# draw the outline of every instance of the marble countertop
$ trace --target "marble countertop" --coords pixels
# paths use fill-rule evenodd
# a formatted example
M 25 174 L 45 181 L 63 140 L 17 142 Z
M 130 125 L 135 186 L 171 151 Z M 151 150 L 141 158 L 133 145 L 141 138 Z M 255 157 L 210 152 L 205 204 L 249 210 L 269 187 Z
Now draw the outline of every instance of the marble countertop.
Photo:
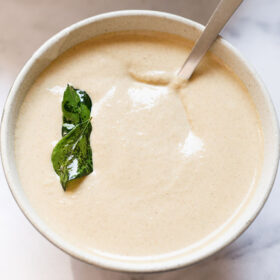
M 76 260 L 59 250 L 42 237 L 30 224 L 19 210 L 10 193 L 1 168 L 0 170 L 0 279 L 7 280 L 50 280 L 59 280 L 146 279 L 239 280 L 248 280 L 279 279 L 280 269 L 280 206 L 279 202 L 280 192 L 279 186 L 280 178 L 277 177 L 274 188 L 263 210 L 256 220 L 242 236 L 228 247 L 203 262 L 182 270 L 162 274 L 155 274 L 143 276 L 131 276 L 99 269 Z M 9 88 L 23 64 L 40 45 L 53 34 L 70 24 L 89 16 L 106 11 L 125 9 L 148 9 L 169 11 L 205 23 L 219 0 L 119 0 L 96 1 L 84 0 L 39 1 L 31 0 L 1 0 L 0 7 L 0 109 L 2 110 Z M 264 81 L 270 93 L 278 114 L 280 102 L 279 86 L 280 76 L 279 72 L 280 52 L 280 0 L 246 0 L 221 34 L 238 49 L 256 69 Z

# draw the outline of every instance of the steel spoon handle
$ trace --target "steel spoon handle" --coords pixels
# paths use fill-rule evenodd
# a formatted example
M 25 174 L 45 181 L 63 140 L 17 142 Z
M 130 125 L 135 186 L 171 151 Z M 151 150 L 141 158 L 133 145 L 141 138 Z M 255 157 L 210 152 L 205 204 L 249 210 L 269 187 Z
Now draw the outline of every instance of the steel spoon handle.
M 178 74 L 178 76 L 188 80 L 191 76 L 203 57 L 207 51 L 211 46 L 217 37 L 219 33 L 239 6 L 243 0 L 221 0 L 211 16 L 204 30 L 199 38 L 196 42 L 184 64 Z

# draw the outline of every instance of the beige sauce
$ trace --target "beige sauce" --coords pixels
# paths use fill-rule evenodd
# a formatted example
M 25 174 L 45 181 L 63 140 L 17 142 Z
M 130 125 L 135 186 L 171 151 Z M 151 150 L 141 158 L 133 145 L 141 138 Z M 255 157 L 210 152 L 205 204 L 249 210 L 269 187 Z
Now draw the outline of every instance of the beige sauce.
M 167 253 L 188 247 L 206 238 L 231 220 L 253 191 L 262 167 L 263 140 L 262 131 L 254 104 L 242 83 L 213 55 L 208 54 L 189 83 L 175 83 L 174 77 L 188 54 L 191 43 L 175 36 L 151 33 L 137 34 L 124 33 L 102 36 L 79 45 L 66 52 L 47 68 L 30 89 L 21 108 L 17 122 L 15 150 L 20 179 L 26 195 L 42 219 L 56 232 L 74 245 L 91 252 L 99 251 L 130 256 L 141 256 Z M 62 94 L 67 83 L 87 91 L 93 102 L 93 131 L 91 135 L 91 145 L 93 150 L 94 172 L 72 184 L 67 192 L 63 191 L 58 178 L 53 169 L 50 158 L 53 147 L 61 137 L 62 116 L 61 107 Z

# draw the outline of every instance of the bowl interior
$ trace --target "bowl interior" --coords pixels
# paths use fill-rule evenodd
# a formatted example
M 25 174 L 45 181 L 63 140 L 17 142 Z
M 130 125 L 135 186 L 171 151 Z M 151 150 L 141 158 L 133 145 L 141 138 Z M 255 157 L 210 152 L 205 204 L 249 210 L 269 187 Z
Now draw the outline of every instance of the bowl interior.
M 276 115 L 269 97 L 262 83 L 256 74 L 230 44 L 220 38 L 215 43 L 211 50 L 216 55 L 241 79 L 249 91 L 254 101 L 260 116 L 264 134 L 264 162 L 262 174 L 256 192 L 244 211 L 239 216 L 218 238 L 214 239 L 203 246 L 186 254 L 182 252 L 171 256 L 135 259 L 125 259 L 102 255 L 91 255 L 76 248 L 66 242 L 58 236 L 39 218 L 26 198 L 18 177 L 14 156 L 14 134 L 15 124 L 20 106 L 28 90 L 40 73 L 57 57 L 69 48 L 81 42 L 97 35 L 109 32 L 128 30 L 149 30 L 165 32 L 179 35 L 188 39 L 195 40 L 201 32 L 202 26 L 186 19 L 165 13 L 144 11 L 124 11 L 110 13 L 90 18 L 68 27 L 47 41 L 41 48 L 37 50 L 19 74 L 9 94 L 3 114 L 1 132 L 1 148 L 3 165 L 8 183 L 15 199 L 26 216 L 37 229 L 54 244 L 73 256 L 87 262 L 111 269 L 117 270 L 139 272 L 152 272 L 173 269 L 191 264 L 210 255 L 231 242 L 250 224 L 262 207 L 272 187 L 277 168 L 279 153 L 279 139 Z

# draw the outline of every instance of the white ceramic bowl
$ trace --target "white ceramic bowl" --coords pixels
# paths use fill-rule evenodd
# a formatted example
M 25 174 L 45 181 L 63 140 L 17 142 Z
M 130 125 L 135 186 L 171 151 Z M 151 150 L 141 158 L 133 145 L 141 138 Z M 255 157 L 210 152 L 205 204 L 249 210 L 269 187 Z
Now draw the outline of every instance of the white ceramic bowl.
M 279 134 L 276 115 L 269 96 L 263 84 L 255 72 L 234 48 L 227 42 L 220 37 L 215 43 L 211 50 L 215 54 L 237 74 L 247 87 L 255 103 L 261 119 L 264 135 L 264 163 L 261 177 L 256 191 L 246 208 L 238 218 L 216 238 L 211 239 L 205 244 L 187 253 L 183 251 L 168 256 L 140 258 L 124 258 L 101 255 L 92 255 L 81 250 L 68 243 L 51 230 L 40 218 L 29 203 L 21 186 L 16 167 L 14 155 L 14 136 L 15 124 L 20 106 L 28 90 L 36 78 L 52 61 L 69 48 L 81 42 L 97 35 L 109 32 L 127 30 L 150 30 L 161 31 L 179 35 L 195 41 L 203 29 L 201 25 L 181 17 L 166 13 L 150 11 L 133 11 L 113 12 L 92 17 L 75 24 L 61 31 L 50 39 L 39 48 L 25 65 L 16 79 L 7 99 L 2 119 L 1 134 L 1 144 L 2 160 L 7 180 L 14 198 L 25 215 L 38 231 L 42 233 L 48 240 L 69 254 L 83 261 L 113 270 L 132 272 L 150 272 L 170 270 L 192 264 L 209 256 L 227 245 L 235 239 L 249 226 L 263 206 L 271 190 L 276 174 L 279 157 Z

